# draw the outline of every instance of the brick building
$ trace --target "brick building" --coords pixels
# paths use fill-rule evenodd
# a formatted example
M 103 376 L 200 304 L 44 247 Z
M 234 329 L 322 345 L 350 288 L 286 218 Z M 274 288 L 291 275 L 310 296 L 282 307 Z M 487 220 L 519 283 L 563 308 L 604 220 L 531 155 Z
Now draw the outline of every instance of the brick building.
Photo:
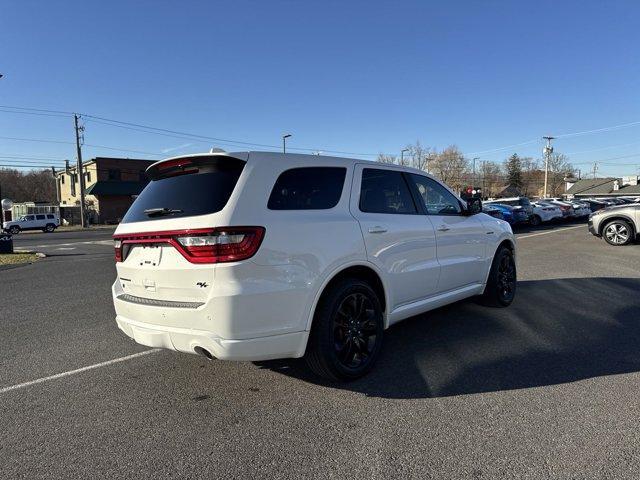
M 107 157 L 97 157 L 83 163 L 82 169 L 85 181 L 85 202 L 89 223 L 118 223 L 123 217 L 136 195 L 140 193 L 148 181 L 145 174 L 146 168 L 154 162 L 149 160 Z M 66 171 L 56 173 L 58 197 L 62 216 L 65 217 L 64 211 L 69 210 L 68 218 L 75 222 L 80 203 L 80 190 L 76 167 L 72 166 Z

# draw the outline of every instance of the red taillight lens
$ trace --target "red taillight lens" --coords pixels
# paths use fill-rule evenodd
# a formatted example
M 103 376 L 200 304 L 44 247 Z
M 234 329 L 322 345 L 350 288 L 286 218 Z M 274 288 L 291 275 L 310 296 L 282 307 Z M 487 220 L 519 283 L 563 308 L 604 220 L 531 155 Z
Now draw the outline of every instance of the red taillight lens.
M 255 254 L 263 238 L 265 229 L 261 227 L 243 227 L 241 228 L 217 229 L 208 234 L 178 236 L 177 240 L 184 249 L 186 253 L 199 263 L 215 263 L 239 261 L 249 258 Z
M 121 240 L 114 240 L 115 256 L 115 261 L 118 262 L 122 262 L 122 244 Z
M 223 228 L 188 230 L 157 232 L 119 235 L 116 239 L 116 262 L 123 261 L 123 244 L 150 244 L 169 243 L 175 248 L 191 263 L 217 263 L 241 261 L 250 258 L 257 252 L 265 233 L 265 227 L 223 227 Z

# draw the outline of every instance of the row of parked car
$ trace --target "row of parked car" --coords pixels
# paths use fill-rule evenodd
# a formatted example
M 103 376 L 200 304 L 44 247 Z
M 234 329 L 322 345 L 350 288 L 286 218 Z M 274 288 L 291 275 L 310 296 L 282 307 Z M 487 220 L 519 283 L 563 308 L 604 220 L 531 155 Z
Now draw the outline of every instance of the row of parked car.
M 526 197 L 512 197 L 485 201 L 483 205 L 483 211 L 490 215 L 504 220 L 513 225 L 528 223 L 534 226 L 544 223 L 563 220 L 584 219 L 588 218 L 591 213 L 611 206 L 629 204 L 638 202 L 638 199 L 628 198 L 613 198 L 569 200 L 564 200 L 560 198 L 544 198 L 532 201 Z

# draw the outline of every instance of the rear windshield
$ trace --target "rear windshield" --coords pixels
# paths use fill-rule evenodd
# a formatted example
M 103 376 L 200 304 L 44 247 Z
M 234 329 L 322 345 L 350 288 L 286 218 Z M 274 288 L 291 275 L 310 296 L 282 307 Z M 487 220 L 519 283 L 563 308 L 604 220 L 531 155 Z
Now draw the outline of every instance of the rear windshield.
M 233 191 L 244 166 L 244 161 L 227 158 L 223 160 L 206 165 L 200 165 L 196 173 L 174 174 L 170 176 L 156 178 L 147 185 L 131 206 L 124 217 L 121 223 L 128 223 L 161 219 L 187 217 L 214 213 L 223 209 L 227 203 Z

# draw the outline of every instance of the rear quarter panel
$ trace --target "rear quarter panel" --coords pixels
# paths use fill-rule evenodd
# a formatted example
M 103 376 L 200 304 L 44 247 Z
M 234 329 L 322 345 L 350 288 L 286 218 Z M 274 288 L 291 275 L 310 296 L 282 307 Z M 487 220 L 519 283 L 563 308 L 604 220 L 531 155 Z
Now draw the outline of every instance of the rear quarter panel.
M 281 329 L 284 333 L 309 329 L 308 321 L 319 293 L 330 276 L 346 266 L 366 262 L 362 236 L 357 222 L 349 212 L 348 208 L 353 171 L 353 166 L 346 166 L 344 160 L 324 156 L 319 164 L 310 164 L 308 156 L 271 155 L 267 153 L 252 153 L 247 166 L 252 167 L 242 187 L 244 193 L 240 196 L 228 220 L 230 225 L 258 225 L 266 227 L 265 236 L 259 250 L 249 261 L 258 268 L 244 270 L 242 282 L 248 288 L 260 289 L 268 282 L 266 287 L 269 292 L 280 292 L 275 296 L 268 294 L 262 300 L 256 295 L 253 307 L 260 318 L 260 324 L 267 330 Z M 287 169 L 314 166 L 335 166 L 346 168 L 346 175 L 340 200 L 334 208 L 323 210 L 269 210 L 266 204 L 278 176 Z M 225 264 L 218 264 L 216 274 L 217 282 L 224 276 Z M 261 278 L 252 278 L 254 274 Z

